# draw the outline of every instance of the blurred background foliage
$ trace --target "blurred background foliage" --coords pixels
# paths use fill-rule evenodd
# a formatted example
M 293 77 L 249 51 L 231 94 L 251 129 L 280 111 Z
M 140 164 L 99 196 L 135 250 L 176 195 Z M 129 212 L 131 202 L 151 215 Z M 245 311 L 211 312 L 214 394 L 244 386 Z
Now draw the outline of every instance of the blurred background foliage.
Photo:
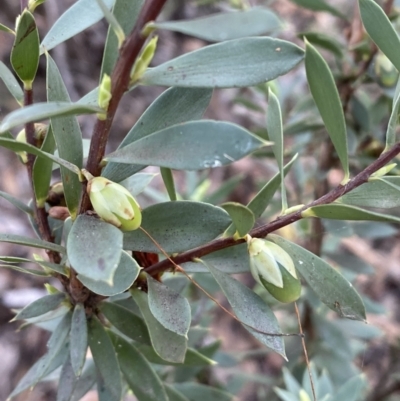
M 312 219 L 300 221 L 281 230 L 279 234 L 321 256 L 337 267 L 362 295 L 368 314 L 368 323 L 342 319 L 322 305 L 307 287 L 300 302 L 300 311 L 315 384 L 319 400 L 400 401 L 400 368 L 399 364 L 400 330 L 397 306 L 400 299 L 400 238 L 397 226 L 387 223 L 352 222 Z M 283 23 L 267 34 L 294 42 L 302 46 L 304 37 L 321 52 L 333 71 L 345 111 L 351 170 L 353 175 L 371 163 L 385 148 L 385 135 L 398 76 L 397 71 L 365 34 L 359 17 L 357 1 L 284 0 L 260 1 L 250 3 L 269 7 Z M 263 347 L 235 321 L 202 295 L 190 284 L 185 290 L 192 300 L 193 320 L 202 328 L 189 339 L 219 364 L 211 367 L 159 367 L 158 373 L 179 383 L 195 377 L 199 386 L 206 384 L 220 388 L 210 400 L 229 399 L 225 391 L 247 401 L 305 401 L 313 399 L 300 339 L 292 336 L 285 340 L 289 362 Z M 250 88 L 215 90 L 206 118 L 235 122 L 264 137 L 268 135 L 265 126 L 268 86 L 278 96 L 282 108 L 287 160 L 300 153 L 286 183 L 289 205 L 306 204 L 340 183 L 342 172 L 307 85 L 303 66 L 270 83 Z M 17 326 L 7 322 L 13 317 L 10 308 L 20 308 L 43 294 L 41 280 L 6 270 L 0 270 L 0 399 L 5 399 L 21 377 L 46 349 L 47 333 L 38 327 L 16 332 Z M 181 198 L 219 204 L 228 200 L 246 204 L 278 169 L 271 150 L 266 150 L 231 165 L 204 172 L 177 172 L 176 185 Z M 52 53 L 74 102 L 97 86 L 107 24 L 102 21 L 56 48 Z M 109 151 L 114 150 L 129 129 L 154 98 L 162 92 L 161 88 L 139 87 L 136 91 L 125 96 L 112 129 Z M 170 0 L 161 16 L 161 20 L 180 20 L 193 18 L 224 10 L 246 6 L 241 0 L 224 1 L 206 0 L 191 1 Z M 0 149 L 0 189 L 28 201 L 29 187 L 24 168 L 12 154 Z M 203 46 L 205 42 L 179 33 L 163 30 L 160 35 L 154 65 Z M 0 198 L 2 232 L 25 235 L 32 233 L 29 222 Z M 47 1 L 37 11 L 37 23 L 42 36 L 64 10 L 72 4 L 72 0 Z M 299 332 L 293 305 L 280 305 L 259 286 L 255 289 L 274 309 L 284 332 Z M 142 206 L 169 199 L 160 177 L 156 175 L 139 197 Z M 55 384 L 51 381 L 37 385 L 33 392 L 20 395 L 17 400 L 55 400 Z M 18 1 L 2 0 L 0 22 L 11 27 L 19 10 Z M 400 1 L 379 1 L 398 32 L 400 28 Z M 45 101 L 45 66 L 42 59 L 34 88 L 36 101 Z M 16 106 L 4 86 L 0 83 L 0 118 L 4 116 Z M 13 39 L 0 31 L 0 59 L 7 63 Z M 196 273 L 193 278 L 208 291 L 214 292 L 218 289 L 211 276 Z M 0 253 L 25 257 L 24 250 L 11 244 L 1 244 Z M 267 221 L 280 213 L 281 201 L 277 196 L 263 217 Z M 93 117 L 79 117 L 84 137 L 89 139 Z M 187 284 L 172 276 L 169 283 L 178 289 Z M 248 286 L 255 286 L 249 274 L 240 277 Z M 391 215 L 400 216 L 400 204 L 390 210 Z M 84 400 L 94 400 L 97 394 L 89 393 Z M 191 393 L 182 384 L 181 393 Z M 150 168 L 146 172 L 157 174 L 158 170 Z M 223 297 L 218 297 L 223 305 L 227 306 Z M 399 174 L 397 167 L 392 173 Z

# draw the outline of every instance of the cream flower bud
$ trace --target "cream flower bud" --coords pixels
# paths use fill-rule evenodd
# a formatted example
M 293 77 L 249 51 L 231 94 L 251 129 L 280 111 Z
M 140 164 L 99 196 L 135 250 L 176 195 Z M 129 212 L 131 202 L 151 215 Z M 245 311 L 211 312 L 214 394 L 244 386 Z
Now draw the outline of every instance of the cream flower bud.
M 254 238 L 248 237 L 248 249 L 250 257 L 250 269 L 252 274 L 256 281 L 269 291 L 275 298 L 282 302 L 293 302 L 299 298 L 301 291 L 301 283 L 297 276 L 295 266 L 293 261 L 289 254 L 276 244 L 264 239 Z
M 124 231 L 131 231 L 140 227 L 142 218 L 139 204 L 136 201 L 129 191 L 121 185 L 113 182 L 103 177 L 96 177 L 89 180 L 87 189 L 93 208 L 100 218 L 109 223 L 114 225 Z

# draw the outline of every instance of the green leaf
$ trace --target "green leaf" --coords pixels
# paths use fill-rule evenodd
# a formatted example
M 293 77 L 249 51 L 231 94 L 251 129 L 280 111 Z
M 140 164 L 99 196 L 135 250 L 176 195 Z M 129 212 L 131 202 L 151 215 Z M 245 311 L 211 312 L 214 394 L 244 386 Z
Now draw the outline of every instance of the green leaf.
M 110 302 L 104 302 L 99 305 L 101 311 L 112 325 L 123 334 L 128 337 L 135 341 L 149 345 L 151 344 L 149 333 L 147 327 L 142 318 L 138 317 L 129 310 L 117 304 Z
M 191 401 L 181 393 L 175 389 L 170 385 L 166 383 L 164 385 L 169 401 Z
M 86 315 L 85 308 L 82 303 L 77 303 L 75 306 L 72 317 L 71 325 L 70 338 L 70 344 L 72 345 L 70 348 L 70 362 L 74 373 L 77 377 L 81 375 L 84 364 L 86 360 L 86 356 L 88 344 L 88 333 Z
M 269 81 L 287 73 L 297 65 L 303 58 L 304 54 L 302 49 L 287 41 L 265 37 L 261 38 L 247 38 L 228 41 L 205 47 L 171 60 L 152 69 L 148 69 L 142 78 L 142 84 L 148 85 L 221 88 L 232 87 L 246 87 Z
M 275 158 L 277 161 L 281 178 L 281 187 L 282 209 L 283 213 L 287 208 L 287 203 L 286 190 L 284 185 L 284 181 L 285 175 L 283 170 L 284 168 L 284 162 L 283 158 L 284 150 L 283 127 L 282 120 L 282 115 L 280 106 L 279 101 L 275 94 L 271 90 L 269 87 L 268 92 L 268 110 L 266 122 L 266 126 L 268 133 L 269 138 L 273 143 L 272 147 Z
M 247 155 L 253 151 L 267 144 L 240 126 L 231 123 L 207 120 L 193 121 L 172 126 L 145 137 L 106 156 L 104 160 L 130 164 L 141 164 L 158 166 L 181 170 L 198 170 L 216 167 L 229 164 Z
M 173 388 L 177 390 L 185 396 L 191 401 L 205 401 L 203 400 L 212 401 L 232 401 L 235 399 L 234 395 L 228 393 L 228 392 L 218 389 L 217 388 L 196 383 L 189 382 L 187 383 L 177 383 L 173 385 Z
M 129 144 L 167 127 L 192 120 L 200 119 L 208 106 L 212 93 L 211 89 L 175 88 L 170 88 L 157 98 L 142 115 L 134 126 L 129 132 L 120 145 L 118 150 Z M 130 165 L 115 163 L 108 163 L 102 173 L 103 176 L 115 182 L 119 182 L 145 167 L 142 165 Z
M 10 264 L 0 264 L 0 267 L 12 270 L 23 273 L 28 274 L 35 276 L 42 277 L 48 277 L 51 275 L 47 273 L 40 270 L 25 268 L 18 266 L 17 266 Z
M 23 320 L 42 315 L 50 311 L 57 309 L 64 300 L 66 300 L 66 295 L 63 293 L 58 293 L 54 294 L 50 294 L 36 300 L 25 307 L 12 319 L 15 320 Z
M 152 314 L 149 307 L 147 294 L 139 290 L 131 290 L 132 297 L 139 307 L 148 328 L 152 345 L 156 353 L 163 359 L 170 362 L 178 363 L 182 363 L 184 360 L 187 347 L 187 338 L 177 334 L 165 328 Z
M 70 171 L 76 176 L 80 174 L 80 169 L 75 165 L 67 161 L 52 155 L 52 154 L 44 152 L 36 147 L 24 142 L 20 142 L 13 139 L 9 139 L 0 137 L 0 146 L 4 147 L 13 151 L 16 152 L 26 151 L 27 152 L 35 155 L 39 157 L 45 158 L 63 166 Z
M 365 397 L 365 393 L 368 387 L 368 383 L 364 374 L 360 374 L 351 378 L 339 388 L 334 397 L 329 401 L 341 401 L 345 399 L 348 401 L 357 401 L 361 399 L 361 397 Z
M 0 78 L 4 83 L 11 94 L 20 105 L 24 104 L 23 103 L 24 96 L 23 91 L 19 83 L 7 66 L 1 61 L 0 62 Z
M 149 275 L 147 275 L 148 295 L 148 302 L 149 308 L 153 316 L 167 329 L 179 335 L 186 337 L 191 323 L 191 311 L 189 303 L 187 299 L 166 285 L 154 279 Z
M 389 122 L 387 127 L 386 136 L 386 144 L 384 152 L 390 149 L 397 141 L 398 143 L 397 136 L 397 128 L 399 123 L 400 105 L 400 90 L 393 99 L 393 104 Z
M 331 14 L 340 18 L 347 19 L 347 17 L 335 8 L 331 6 L 327 3 L 321 0 L 290 0 L 293 2 L 305 8 L 315 11 L 322 11 L 327 12 Z
M 93 114 L 102 111 L 98 107 L 86 105 L 70 103 L 68 102 L 40 102 L 16 110 L 8 114 L 2 121 L 0 125 L 0 133 L 3 133 L 11 129 L 25 124 L 31 122 L 38 122 L 49 118 L 83 114 Z
M 66 250 L 65 248 L 59 245 L 42 240 L 17 235 L 9 234 L 0 234 L 0 242 L 4 242 L 11 243 L 28 246 L 36 248 L 46 249 L 49 250 L 65 254 Z
M 331 204 L 327 205 L 314 206 L 301 213 L 303 217 L 315 217 L 331 219 L 336 220 L 351 220 L 380 221 L 386 221 L 391 222 L 400 223 L 400 218 L 395 216 L 388 215 L 374 212 L 358 208 L 358 207 L 341 204 Z
M 228 202 L 221 205 L 222 208 L 228 212 L 233 222 L 234 227 L 235 227 L 240 237 L 244 237 L 254 226 L 255 218 L 253 213 L 250 209 L 243 205 L 239 203 L 233 202 Z
M 33 211 L 29 206 L 22 202 L 18 199 L 7 193 L 2 191 L 0 191 L 0 197 L 4 198 L 5 199 L 12 204 L 17 208 L 22 211 L 30 215 L 33 215 Z M 0 141 L 0 145 L 1 147 L 1 143 Z M 0 140 L 2 139 L 1 137 Z
M 400 40 L 397 33 L 382 8 L 373 0 L 359 0 L 359 3 L 361 18 L 365 28 L 368 34 L 378 47 L 387 57 L 391 61 L 398 71 L 400 71 L 400 55 L 396 49 L 400 48 Z
M 337 202 L 363 207 L 388 208 L 400 207 L 400 177 L 386 177 L 382 179 L 370 181 L 356 188 L 337 200 Z
M 77 120 L 75 116 L 67 116 L 62 118 L 51 118 L 51 124 L 59 155 L 63 159 L 74 164 L 82 169 L 83 157 L 83 153 L 82 134 Z M 59 71 L 52 58 L 46 52 L 47 62 L 47 96 L 49 101 L 69 102 L 70 98 Z M 61 172 L 64 191 L 67 206 L 72 217 L 74 219 L 78 209 L 82 188 L 79 177 L 62 167 Z
M 118 183 L 123 186 L 135 197 L 141 193 L 150 183 L 157 174 L 149 173 L 137 173 L 132 176 Z
M 142 226 L 167 253 L 172 253 L 181 252 L 201 245 L 212 240 L 223 232 L 231 222 L 229 215 L 221 208 L 204 203 L 189 201 L 178 201 L 159 203 L 142 210 Z M 124 249 L 146 252 L 160 253 L 159 249 L 142 230 L 137 230 L 124 233 Z
M 112 12 L 114 16 L 119 23 L 125 35 L 129 34 L 135 25 L 138 15 L 145 0 L 138 0 L 134 1 L 128 0 L 115 0 L 115 3 Z M 109 26 L 105 47 L 101 69 L 100 78 L 103 77 L 104 73 L 110 75 L 113 69 L 119 54 L 118 44 L 118 40 L 111 26 Z
M 168 193 L 169 197 L 171 201 L 176 201 L 177 199 L 174 181 L 173 175 L 171 169 L 163 167 L 161 167 L 160 170 L 163 181 Z
M 3 24 L 0 24 L 0 31 L 6 32 L 8 33 L 15 34 L 15 33 L 12 29 L 8 27 Z
M 14 70 L 18 76 L 27 88 L 27 89 L 31 89 L 32 82 L 35 78 L 39 62 L 39 36 L 34 17 L 26 8 L 17 21 L 16 35 L 11 54 L 11 63 Z
M 220 250 L 209 254 L 201 258 L 208 264 L 210 264 L 217 269 L 227 274 L 231 274 L 246 273 L 250 272 L 249 257 L 247 248 L 247 244 L 244 243 Z M 187 273 L 209 273 L 207 267 L 200 262 L 186 262 L 181 265 Z
M 342 59 L 344 51 L 344 46 L 338 41 L 335 38 L 320 32 L 302 32 L 297 35 L 301 39 L 305 37 L 309 42 L 316 46 L 318 46 L 333 53 L 337 57 Z
M 348 154 L 347 143 L 347 134 L 343 109 L 337 88 L 332 74 L 327 63 L 313 46 L 306 41 L 306 49 L 305 64 L 308 83 L 313 97 L 323 120 L 327 131 L 332 141 L 342 165 L 345 174 L 344 181 L 349 178 Z
M 36 200 L 38 205 L 44 206 L 46 200 L 48 195 L 48 192 L 51 180 L 53 164 L 53 160 L 48 158 L 40 157 L 36 158 L 33 169 L 33 181 Z M 49 154 L 53 154 L 55 150 L 56 145 L 53 134 L 51 125 L 49 126 L 43 143 L 40 150 Z
M 110 27 L 114 32 L 118 39 L 118 48 L 120 48 L 126 37 L 126 36 L 122 28 L 112 12 L 109 9 L 103 0 L 96 0 L 98 4 L 101 9 L 104 16 L 109 25 L 109 29 Z
M 57 397 L 56 401 L 70 401 L 76 385 L 78 380 L 74 372 L 72 367 L 70 358 L 68 357 L 63 366 L 61 370 L 60 377 L 57 392 Z
M 122 372 L 130 388 L 133 392 L 136 398 L 141 401 L 168 401 L 168 398 L 159 377 L 150 364 L 134 345 L 113 333 L 109 332 L 114 345 Z
M 102 384 L 101 388 L 98 387 L 99 397 L 101 392 L 105 390 L 108 393 L 109 397 L 108 401 L 120 401 L 122 394 L 122 383 L 121 379 L 120 368 L 112 342 L 105 329 L 96 317 L 94 315 L 89 322 L 88 326 L 89 330 L 88 334 L 89 346 L 97 369 L 98 377 L 98 383 Z
M 75 388 L 70 401 L 80 401 L 85 394 L 92 389 L 96 381 L 96 369 L 94 364 L 92 360 L 89 360 L 85 365 L 83 372 L 76 382 Z
M 298 245 L 284 239 L 271 233 L 268 238 L 284 249 L 292 258 L 295 264 L 296 268 L 314 291 L 323 303 L 343 317 L 356 320 L 366 320 L 365 309 L 361 298 L 350 283 L 338 272 L 322 259 Z
M 76 270 L 78 274 L 97 280 L 103 281 L 112 285 L 114 282 L 114 275 L 117 269 L 121 257 L 122 243 L 123 236 L 121 231 L 116 227 L 93 216 L 83 215 L 79 215 L 73 225 L 68 237 L 67 248 L 68 259 L 72 267 Z
M 148 25 L 149 28 L 162 29 L 174 31 L 193 36 L 207 41 L 216 42 L 230 40 L 250 36 L 256 36 L 275 31 L 281 28 L 282 24 L 277 15 L 265 7 L 255 7 L 247 10 L 227 12 L 215 14 L 204 17 L 191 20 L 175 21 L 155 22 Z
M 92 0 L 78 0 L 66 11 L 61 15 L 48 32 L 41 44 L 42 50 L 49 50 L 61 43 L 76 35 L 94 24 L 103 18 L 103 14 L 100 8 L 96 2 Z M 111 8 L 115 0 L 103 0 L 106 5 Z
M 260 297 L 247 287 L 238 281 L 226 274 L 222 272 L 203 260 L 202 263 L 204 263 L 210 271 L 228 300 L 236 316 L 242 323 L 244 328 L 250 332 L 260 342 L 286 358 L 283 339 L 279 336 L 272 336 L 267 334 L 281 334 L 280 328 L 276 318 L 266 303 Z
M 80 274 L 77 277 L 85 286 L 95 293 L 104 296 L 112 296 L 126 291 L 133 284 L 140 272 L 140 267 L 136 261 L 126 251 L 122 251 L 118 266 L 115 271 L 112 284 L 104 281 L 93 279 L 93 277 Z

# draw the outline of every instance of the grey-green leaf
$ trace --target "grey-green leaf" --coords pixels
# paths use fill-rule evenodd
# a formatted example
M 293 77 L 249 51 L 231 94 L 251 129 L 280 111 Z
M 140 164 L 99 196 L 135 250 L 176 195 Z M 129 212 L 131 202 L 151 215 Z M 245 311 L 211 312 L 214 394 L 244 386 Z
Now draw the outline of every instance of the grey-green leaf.
M 151 23 L 150 26 L 156 29 L 162 29 L 174 31 L 197 37 L 208 41 L 215 42 L 230 40 L 250 36 L 256 36 L 275 31 L 281 28 L 282 24 L 277 15 L 265 7 L 256 7 L 241 11 L 234 11 L 215 14 L 191 20 L 175 21 L 167 21 Z
M 17 198 L 14 197 L 6 192 L 0 191 L 0 197 L 4 198 L 5 199 L 12 204 L 17 208 L 25 213 L 30 214 L 28 215 L 33 215 L 33 211 L 29 206 L 22 202 Z M 0 141 L 0 145 L 1 147 L 1 143 Z
M 346 318 L 358 320 L 366 320 L 365 308 L 362 299 L 349 282 L 338 272 L 322 259 L 302 247 L 280 237 L 274 234 L 271 234 L 267 237 L 284 249 L 292 258 L 298 271 L 317 295 L 319 299 L 331 309 L 335 311 L 340 315 Z
M 0 133 L 3 133 L 11 129 L 25 124 L 31 122 L 38 122 L 49 118 L 83 114 L 93 114 L 102 111 L 98 107 L 74 103 L 64 102 L 41 102 L 24 107 L 14 111 L 5 116 L 0 125 Z
M 86 355 L 88 344 L 88 335 L 86 315 L 84 304 L 78 303 L 75 306 L 72 317 L 71 325 L 70 338 L 70 360 L 73 371 L 76 377 L 80 376 L 86 359 Z
M 67 358 L 61 370 L 60 376 L 60 380 L 58 385 L 56 401 L 70 401 L 76 385 L 78 380 L 74 372 L 72 367 L 70 358 Z
M 103 18 L 103 14 L 96 1 L 90 0 L 78 0 L 65 12 L 64 12 L 47 33 L 41 44 L 42 50 L 49 50 L 61 43 L 83 31 Z M 114 0 L 103 0 L 106 5 L 111 8 L 114 3 Z
M 134 126 L 128 133 L 120 145 L 118 150 L 129 144 L 167 127 L 192 120 L 200 119 L 205 111 L 211 99 L 212 90 L 201 88 L 170 88 L 157 98 L 142 115 Z M 113 181 L 118 182 L 128 177 L 146 167 L 142 165 L 130 165 L 111 162 L 107 164 L 102 173 L 103 176 Z
M 131 290 L 131 293 L 134 300 L 138 305 L 148 328 L 152 345 L 156 353 L 164 360 L 175 363 L 182 363 L 184 360 L 187 347 L 187 338 L 177 334 L 167 329 L 154 317 L 149 308 L 147 294 L 139 290 Z
M 45 249 L 57 252 L 63 253 L 67 252 L 65 248 L 59 245 L 42 240 L 11 234 L 4 234 L 0 233 L 0 242 L 4 242 L 11 243 L 28 246 L 32 247 L 37 248 Z
M 396 140 L 397 136 L 397 128 L 399 123 L 400 103 L 400 90 L 397 94 L 393 99 L 393 103 L 392 110 L 386 133 L 386 145 L 384 151 L 389 150 L 399 140 Z M 398 84 L 398 88 L 400 88 L 399 83 Z
M 168 398 L 159 377 L 154 370 L 151 365 L 136 347 L 131 343 L 111 332 L 110 335 L 114 345 L 122 372 L 130 388 L 138 400 L 143 401 L 168 401 Z
M 203 400 L 212 401 L 232 401 L 235 399 L 234 395 L 222 390 L 209 386 L 203 384 L 188 382 L 186 383 L 177 383 L 173 385 L 173 388 L 177 390 L 184 395 L 191 401 L 205 401 Z
M 311 92 L 325 125 L 327 131 L 332 141 L 342 165 L 345 175 L 344 180 L 349 179 L 348 153 L 347 142 L 347 133 L 343 110 L 337 87 L 332 74 L 327 63 L 313 46 L 306 41 L 306 51 L 305 62 L 307 79 Z
M 57 293 L 53 294 L 47 295 L 31 303 L 22 309 L 12 320 L 23 320 L 42 315 L 57 308 L 66 297 L 65 293 Z
M 265 345 L 286 358 L 283 339 L 278 335 L 281 333 L 279 325 L 275 316 L 269 307 L 260 297 L 247 287 L 230 276 L 218 270 L 210 264 L 203 261 L 219 285 L 221 289 L 227 298 L 233 310 L 237 317 L 242 323 L 244 328 L 250 332 L 255 338 Z
M 361 18 L 367 33 L 376 44 L 382 52 L 386 55 L 396 68 L 400 72 L 400 55 L 396 49 L 400 48 L 400 40 L 398 35 L 384 11 L 374 0 L 359 0 L 359 3 Z
M 251 210 L 245 206 L 239 203 L 233 202 L 228 202 L 221 205 L 222 208 L 228 212 L 238 233 L 240 237 L 243 237 L 253 228 L 255 220 L 255 216 Z
M 187 337 L 187 335 L 191 321 L 191 309 L 187 299 L 166 285 L 154 279 L 149 275 L 147 275 L 148 293 L 148 302 L 150 310 L 154 317 L 167 329 L 179 335 Z
M 315 11 L 322 11 L 327 12 L 340 18 L 346 19 L 346 16 L 340 12 L 340 11 L 333 7 L 329 4 L 322 0 L 290 0 L 297 4 L 305 8 Z
M 246 87 L 269 81 L 287 73 L 297 65 L 303 58 L 304 54 L 302 49 L 286 41 L 264 37 L 262 38 L 245 38 L 228 41 L 205 47 L 172 60 L 146 71 L 142 78 L 142 84 L 149 85 L 220 88 L 229 87 Z
M 112 296 L 123 292 L 130 288 L 133 283 L 136 279 L 140 271 L 140 267 L 136 261 L 126 251 L 122 251 L 118 266 L 115 271 L 112 284 L 109 283 L 102 280 L 94 279 L 93 276 L 89 276 L 81 274 L 78 275 L 78 279 L 88 288 L 95 293 L 104 296 Z
M 96 317 L 94 315 L 89 322 L 89 330 L 88 335 L 90 349 L 97 369 L 98 377 L 98 384 L 100 381 L 110 397 L 107 401 L 120 401 L 122 393 L 122 384 L 120 368 L 112 342 L 105 329 Z M 101 389 L 97 388 L 100 394 Z
M 18 103 L 21 105 L 23 104 L 23 99 L 24 95 L 23 92 L 19 83 L 13 74 L 5 64 L 1 61 L 0 62 L 0 78 L 4 83 L 9 91 Z
M 83 163 L 83 153 L 82 134 L 78 123 L 76 117 L 72 115 L 59 118 L 51 118 L 51 124 L 55 141 L 56 142 L 59 155 L 62 159 L 66 160 L 81 168 Z M 48 53 L 46 54 L 47 60 L 47 80 L 46 84 L 47 90 L 47 96 L 49 101 L 54 101 L 69 102 L 70 98 L 60 73 L 55 63 Z M 70 213 L 74 220 L 79 204 L 82 186 L 77 175 L 62 167 L 61 172 L 66 202 Z
M 160 171 L 161 175 L 169 197 L 171 201 L 173 201 L 177 200 L 177 198 L 172 170 L 170 168 L 162 167 L 161 166 Z
M 78 273 L 90 278 L 107 282 L 113 285 L 113 278 L 121 257 L 122 243 L 123 236 L 121 231 L 116 227 L 93 216 L 83 215 L 79 215 L 75 221 L 68 237 L 67 248 L 68 258 L 72 266 Z
M 166 252 L 171 253 L 181 252 L 201 245 L 212 240 L 223 232 L 231 222 L 229 215 L 221 208 L 205 203 L 189 201 L 178 201 L 159 203 L 143 210 L 142 215 L 142 226 L 157 242 Z M 160 253 L 159 249 L 142 230 L 137 230 L 124 233 L 124 249 L 146 252 Z
M 17 26 L 15 39 L 11 54 L 11 63 L 14 70 L 18 76 L 24 83 L 28 89 L 31 89 L 32 82 L 35 78 L 39 62 L 39 36 L 38 31 L 34 17 L 31 12 L 25 9 L 19 17 Z
M 181 170 L 197 170 L 229 164 L 245 156 L 264 145 L 265 143 L 240 126 L 231 123 L 207 120 L 189 122 L 172 126 L 145 137 L 106 156 L 104 160 L 130 164 L 138 164 L 158 166 Z
M 300 38 L 305 38 L 311 43 L 316 46 L 318 46 L 333 53 L 337 57 L 342 58 L 345 48 L 346 47 L 342 44 L 332 36 L 319 32 L 315 32 L 309 31 L 311 32 L 302 32 L 297 35 Z
M 123 186 L 135 197 L 143 191 L 150 183 L 157 174 L 149 173 L 138 173 L 120 182 L 119 183 Z

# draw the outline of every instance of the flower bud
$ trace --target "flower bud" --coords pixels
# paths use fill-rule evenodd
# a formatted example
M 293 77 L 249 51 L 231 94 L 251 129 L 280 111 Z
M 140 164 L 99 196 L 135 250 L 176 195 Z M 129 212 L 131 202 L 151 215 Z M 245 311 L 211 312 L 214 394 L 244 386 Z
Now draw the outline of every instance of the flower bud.
M 114 225 L 124 231 L 131 231 L 140 227 L 142 218 L 139 204 L 136 201 L 129 191 L 121 185 L 113 182 L 103 177 L 96 177 L 89 180 L 87 189 L 93 208 L 100 218 L 109 223 Z
M 276 244 L 264 239 L 254 238 L 248 238 L 248 249 L 250 257 L 250 269 L 252 274 L 256 281 L 269 291 L 273 297 L 282 302 L 288 303 L 293 302 L 299 298 L 301 291 L 301 283 L 297 276 L 295 267 L 292 259 L 289 254 Z

